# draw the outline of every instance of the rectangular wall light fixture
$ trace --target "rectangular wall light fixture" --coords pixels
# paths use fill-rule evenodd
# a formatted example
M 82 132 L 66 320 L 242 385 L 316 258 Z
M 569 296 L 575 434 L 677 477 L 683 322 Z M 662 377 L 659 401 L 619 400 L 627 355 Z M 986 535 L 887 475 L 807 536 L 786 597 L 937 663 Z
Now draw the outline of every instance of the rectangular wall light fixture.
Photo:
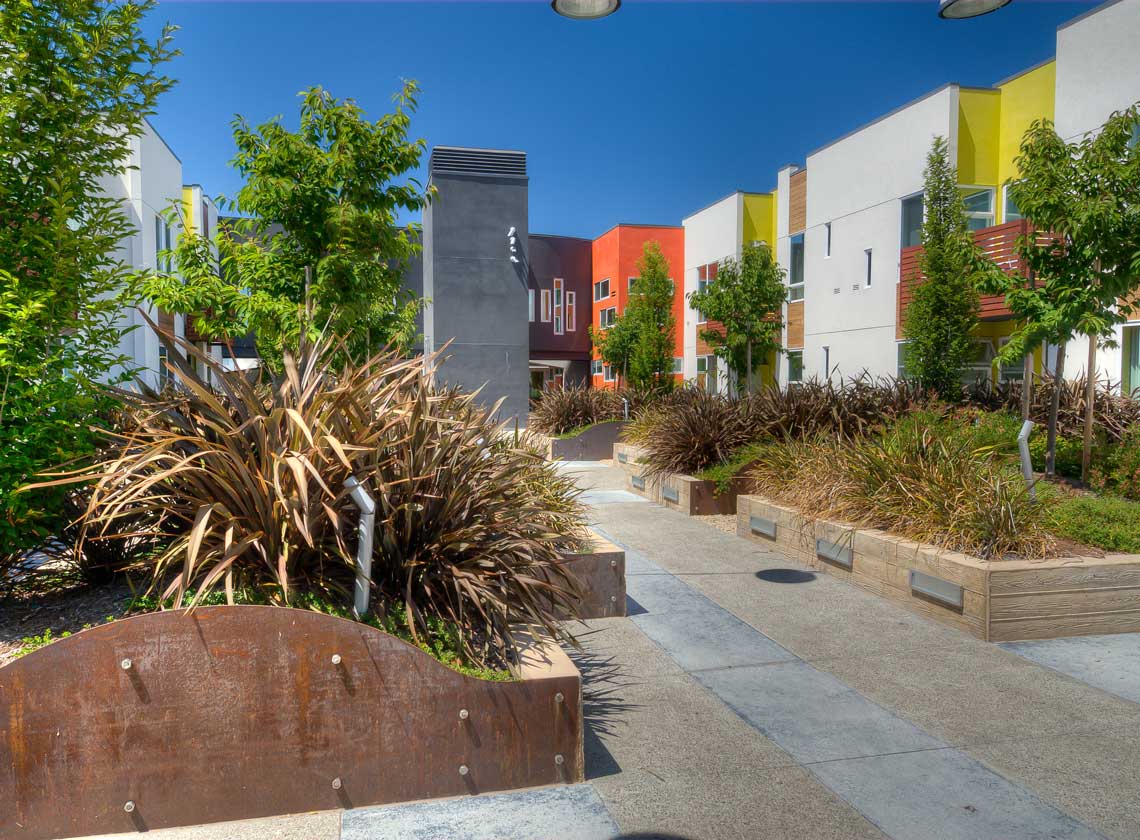
M 850 544 L 844 545 L 817 538 L 816 543 L 816 550 L 817 556 L 827 561 L 848 569 L 852 569 L 852 550 Z
M 777 536 L 777 525 L 774 521 L 760 517 L 755 516 L 751 516 L 749 520 L 750 528 L 752 533 L 758 535 L 763 536 L 774 541 Z
M 662 497 L 667 501 L 675 503 L 679 503 L 679 494 L 676 488 L 665 486 L 662 489 Z
M 961 610 L 964 604 L 962 587 L 949 581 L 912 569 L 909 572 L 909 583 L 911 590 L 939 603 L 956 609 Z

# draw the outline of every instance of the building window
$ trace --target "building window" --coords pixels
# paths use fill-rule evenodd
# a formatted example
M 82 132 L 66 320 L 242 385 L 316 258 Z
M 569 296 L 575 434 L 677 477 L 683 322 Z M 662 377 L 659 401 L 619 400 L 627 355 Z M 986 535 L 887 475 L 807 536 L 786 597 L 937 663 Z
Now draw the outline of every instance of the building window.
M 903 199 L 901 203 L 901 247 L 909 247 L 921 245 L 924 210 L 923 195 L 919 194 Z
M 598 376 L 603 375 L 603 361 L 599 359 L 596 359 L 591 361 L 591 375 Z
M 206 201 L 203 200 L 201 205 L 202 215 L 202 236 L 207 239 L 210 239 L 209 218 L 209 206 Z
M 159 389 L 162 390 L 169 386 L 171 379 L 170 371 L 167 364 L 168 360 L 168 351 L 166 346 L 159 346 L 159 361 L 158 377 Z
M 169 253 L 172 247 L 171 227 L 162 216 L 155 215 L 155 267 L 158 272 L 169 273 L 172 269 L 171 257 Z
M 697 372 L 696 381 L 697 387 L 711 393 L 715 393 L 717 388 L 717 380 L 716 355 L 697 356 Z
M 872 249 L 865 249 L 865 288 L 870 288 L 872 285 L 872 268 L 873 264 Z
M 896 375 L 898 379 L 906 379 L 908 374 L 906 363 L 909 350 L 907 342 L 900 342 L 897 344 L 896 359 Z
M 1003 206 L 1004 222 L 1010 222 L 1017 221 L 1024 218 L 1019 209 L 1011 193 L 1010 188 L 1013 185 L 1007 184 L 1003 186 Z
M 804 299 L 804 235 L 800 233 L 791 237 L 791 248 L 789 282 L 789 301 L 798 301 Z
M 1000 381 L 1007 382 L 1022 381 L 1024 378 L 1024 359 L 1020 359 L 1012 363 L 1000 363 L 999 374 Z M 999 338 L 998 346 L 999 351 L 1009 343 L 1010 338 L 1007 336 Z
M 551 320 L 551 291 L 547 289 L 542 289 L 540 298 L 541 306 L 540 319 L 542 323 L 549 323 Z
M 576 293 L 568 290 L 566 293 L 565 318 L 565 329 L 568 333 L 576 331 Z
M 717 274 L 718 265 L 716 262 L 704 265 L 698 267 L 697 291 L 702 292 L 706 291 L 710 283 L 714 281 Z M 697 310 L 697 324 L 707 323 L 707 319 L 703 313 Z
M 1131 136 L 1128 144 L 1130 148 L 1134 148 L 1140 145 L 1140 121 L 1132 126 Z
M 608 365 L 603 365 L 603 378 L 605 382 L 615 382 L 615 374 L 612 366 Z
M 532 324 L 535 320 L 535 289 L 528 289 L 528 319 Z
M 635 283 L 639 278 L 635 277 L 629 277 L 628 280 L 627 291 L 633 294 Z
M 683 374 L 683 357 L 674 357 L 673 361 L 673 365 L 672 374 Z
M 553 281 L 553 331 L 555 335 L 562 335 L 564 332 L 564 320 L 563 280 L 556 277 Z
M 599 327 L 602 329 L 606 329 L 613 326 L 616 321 L 617 313 L 616 307 L 610 307 L 600 311 L 599 316 Z
M 594 301 L 599 301 L 604 300 L 610 297 L 610 282 L 609 278 L 593 283 L 593 289 Z
M 832 250 L 832 225 L 830 221 L 825 224 L 825 257 L 830 259 Z
M 994 225 L 994 189 L 989 187 L 959 187 L 961 194 L 969 229 L 975 231 Z
M 802 382 L 803 376 L 803 350 L 796 351 L 788 351 L 787 356 L 787 379 L 788 383 L 797 383 Z

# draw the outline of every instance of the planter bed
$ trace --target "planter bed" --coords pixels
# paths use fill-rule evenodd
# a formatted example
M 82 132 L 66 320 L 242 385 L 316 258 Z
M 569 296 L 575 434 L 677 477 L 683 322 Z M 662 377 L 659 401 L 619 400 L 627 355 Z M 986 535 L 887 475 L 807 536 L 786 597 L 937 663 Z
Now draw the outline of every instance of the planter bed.
M 61 640 L 0 667 L 0 802 L 0 837 L 43 838 L 132 831 L 583 781 L 580 673 L 556 644 L 525 639 L 515 682 L 493 682 L 460 675 L 411 645 L 364 624 L 305 610 L 255 606 L 221 606 L 146 614 L 115 621 Z
M 563 554 L 564 563 L 582 586 L 583 596 L 578 605 L 578 618 L 586 619 L 626 616 L 625 551 L 610 542 L 591 533 L 588 546 L 581 551 Z
M 794 509 L 776 504 L 758 496 L 746 495 L 738 497 L 737 535 L 772 545 L 807 566 L 841 578 L 926 617 L 956 627 L 984 640 L 1001 641 L 1140 631 L 1140 555 L 1074 556 L 1033 561 L 1011 560 L 989 561 L 912 541 L 880 531 L 823 520 L 810 520 Z
M 548 460 L 585 461 L 597 461 L 609 459 L 619 435 L 626 425 L 625 420 L 599 422 L 567 436 L 544 436 L 546 441 L 546 456 Z
M 733 492 L 717 495 L 715 482 L 686 475 L 669 474 L 656 480 L 643 475 L 642 450 L 629 444 L 618 443 L 614 447 L 614 461 L 626 474 L 626 488 L 670 509 L 677 510 L 690 516 L 735 514 L 737 494 Z

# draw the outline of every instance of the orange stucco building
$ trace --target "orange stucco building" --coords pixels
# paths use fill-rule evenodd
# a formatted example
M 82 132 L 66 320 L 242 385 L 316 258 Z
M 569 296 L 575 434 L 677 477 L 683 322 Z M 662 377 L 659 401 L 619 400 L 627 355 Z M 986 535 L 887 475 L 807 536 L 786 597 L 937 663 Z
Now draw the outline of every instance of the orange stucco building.
M 681 381 L 680 362 L 683 356 L 684 290 L 684 228 L 674 226 L 618 224 L 593 241 L 592 260 L 592 323 L 594 331 L 603 329 L 624 312 L 629 300 L 631 281 L 639 276 L 638 266 L 645 245 L 650 241 L 658 244 L 670 267 L 675 290 L 673 303 L 675 378 Z M 593 387 L 616 388 L 618 374 L 602 364 L 595 348 L 591 368 L 591 383 Z

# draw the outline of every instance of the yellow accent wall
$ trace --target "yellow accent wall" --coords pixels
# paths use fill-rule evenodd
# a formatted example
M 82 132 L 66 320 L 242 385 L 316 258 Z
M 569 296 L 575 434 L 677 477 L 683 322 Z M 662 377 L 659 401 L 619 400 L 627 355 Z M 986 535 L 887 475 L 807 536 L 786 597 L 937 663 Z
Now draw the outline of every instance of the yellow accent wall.
M 963 88 L 959 92 L 958 137 L 958 182 L 964 185 L 992 186 L 999 184 L 998 148 L 1002 97 L 1000 91 Z
M 182 189 L 182 221 L 185 232 L 192 234 L 195 230 L 194 216 L 195 200 L 193 186 L 184 186 Z
M 745 193 L 743 197 L 743 217 L 742 244 L 758 241 L 766 242 L 771 248 L 775 248 L 776 236 L 776 224 L 777 190 L 764 194 Z
M 1019 153 L 1022 137 L 1033 121 L 1042 118 L 1053 120 L 1055 115 L 1056 62 L 1051 61 L 1041 66 L 1020 75 L 999 87 L 1001 94 L 1001 108 L 998 145 L 998 183 L 1002 184 L 1019 176 L 1015 161 Z M 999 195 L 999 220 L 1005 221 L 1004 196 Z

